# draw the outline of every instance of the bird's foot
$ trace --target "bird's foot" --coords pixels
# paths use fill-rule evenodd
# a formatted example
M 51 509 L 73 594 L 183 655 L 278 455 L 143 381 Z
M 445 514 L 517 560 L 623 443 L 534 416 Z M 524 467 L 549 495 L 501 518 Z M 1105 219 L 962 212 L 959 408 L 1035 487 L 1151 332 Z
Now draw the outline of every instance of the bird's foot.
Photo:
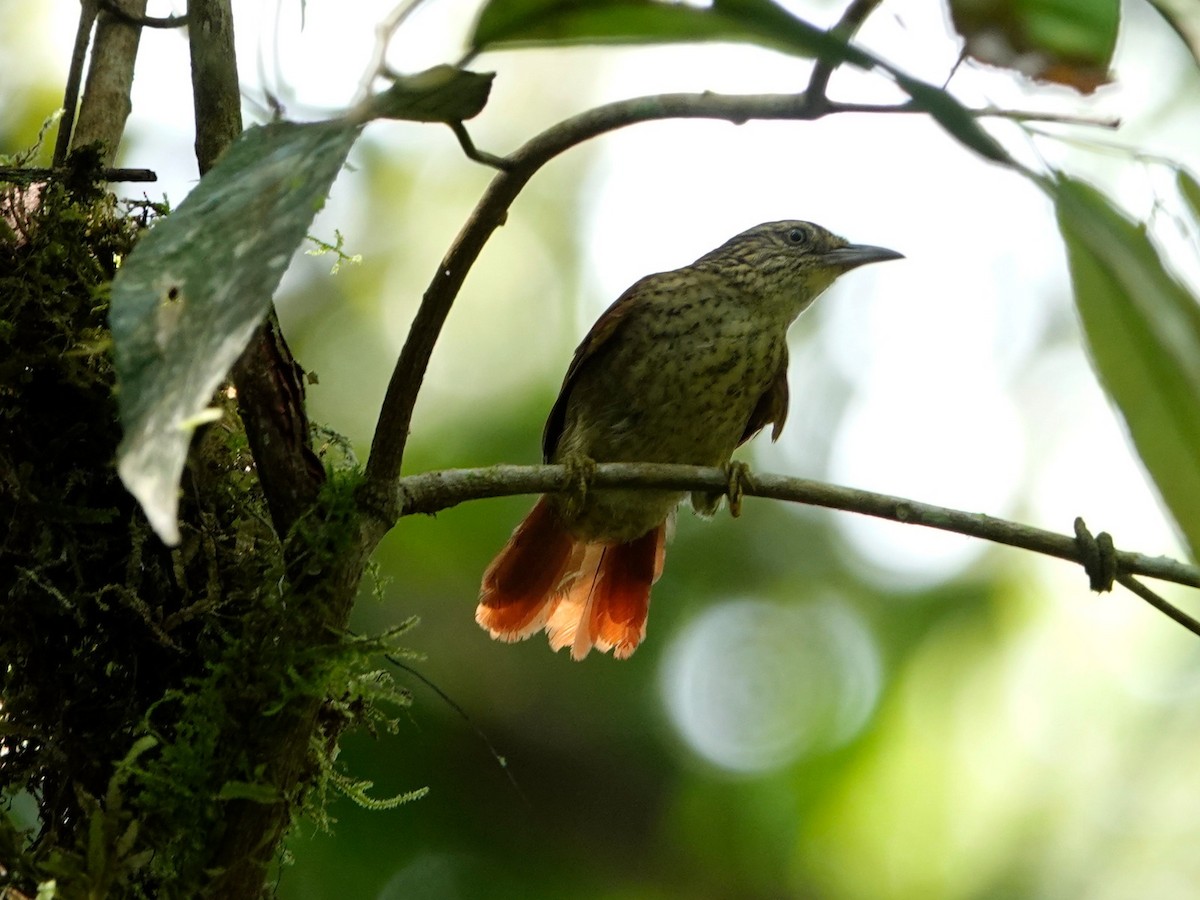
M 742 500 L 745 487 L 751 483 L 749 466 L 744 462 L 735 460 L 727 463 L 722 467 L 727 477 L 726 495 L 728 499 L 731 517 L 740 517 Z
M 567 468 L 571 483 L 566 493 L 565 503 L 563 509 L 568 520 L 574 519 L 581 514 L 585 505 L 590 486 L 594 478 L 597 464 L 595 460 L 588 457 L 572 457 L 562 463 Z

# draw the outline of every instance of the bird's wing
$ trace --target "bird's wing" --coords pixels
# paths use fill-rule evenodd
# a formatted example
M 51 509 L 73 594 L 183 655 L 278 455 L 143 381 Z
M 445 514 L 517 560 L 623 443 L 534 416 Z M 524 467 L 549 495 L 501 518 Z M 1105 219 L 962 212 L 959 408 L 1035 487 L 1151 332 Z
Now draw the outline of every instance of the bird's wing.
M 751 414 L 741 438 L 738 442 L 739 446 L 749 440 L 768 424 L 773 423 L 771 435 L 772 442 L 777 440 L 783 429 L 788 410 L 789 391 L 787 379 L 788 355 L 785 346 L 777 371 L 766 391 L 762 394 Z
M 566 374 L 558 396 L 548 416 L 543 433 L 542 447 L 545 461 L 550 461 L 563 431 L 570 393 L 581 373 L 610 347 L 613 338 L 628 320 L 630 312 L 644 304 L 648 279 L 654 276 L 647 276 L 628 288 L 597 320 L 577 348 Z

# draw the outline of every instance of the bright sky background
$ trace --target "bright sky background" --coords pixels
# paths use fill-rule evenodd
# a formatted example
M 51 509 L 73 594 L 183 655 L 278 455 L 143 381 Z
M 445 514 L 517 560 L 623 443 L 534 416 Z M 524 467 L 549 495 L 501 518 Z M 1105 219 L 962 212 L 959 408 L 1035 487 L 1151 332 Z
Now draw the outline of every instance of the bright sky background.
M 566 361 L 558 341 L 577 339 L 605 306 L 638 276 L 686 264 L 741 229 L 775 218 L 810 218 L 855 241 L 894 247 L 908 258 L 848 274 L 794 329 L 789 428 L 776 446 L 760 438 L 753 448 L 753 465 L 1021 520 L 1065 533 L 1079 514 L 1096 530 L 1113 530 L 1119 547 L 1179 556 L 1182 551 L 1086 362 L 1074 315 L 1064 255 L 1047 200 L 1019 176 L 983 164 L 920 116 L 844 116 L 812 124 L 662 123 L 632 128 L 592 143 L 587 169 L 557 162 L 534 181 L 583 172 L 586 188 L 573 239 L 587 247 L 582 289 L 536 276 L 549 251 L 524 198 L 473 274 L 451 320 L 433 364 L 418 415 L 429 418 L 499 399 L 514 386 L 557 377 Z M 721 704 L 697 711 L 693 700 L 710 695 L 695 668 L 701 660 L 717 681 L 738 677 L 792 683 L 806 675 L 786 669 L 752 635 L 822 628 L 855 664 L 843 716 L 873 702 L 871 637 L 827 597 L 791 610 L 750 598 L 730 598 L 680 633 L 665 665 L 663 695 L 682 735 L 706 758 L 735 770 L 770 766 L 839 731 L 826 710 L 792 710 L 794 721 L 756 720 L 765 738 L 741 754 L 722 740 L 752 726 L 711 722 Z M 777 91 L 805 84 L 806 62 L 744 47 L 485 54 L 474 68 L 501 70 L 489 108 L 470 128 L 480 146 L 503 153 L 540 128 L 602 100 L 668 90 Z M 1092 141 L 1132 143 L 1200 168 L 1200 85 L 1183 49 L 1143 3 L 1130 2 L 1117 61 L 1119 86 L 1086 101 L 1060 89 L 1024 90 L 1006 75 L 963 66 L 950 84 L 964 102 L 1122 118 L 1123 132 L 1074 132 Z M 355 94 L 375 40 L 373 27 L 392 3 L 308 1 L 303 32 L 296 3 L 238 1 L 238 42 L 246 95 L 261 104 L 264 86 L 297 118 L 316 118 L 343 108 Z M 136 80 L 132 132 L 138 137 L 136 165 L 153 166 L 175 204 L 195 178 L 192 156 L 184 38 L 178 34 L 147 34 Z M 847 547 L 888 584 L 931 585 L 962 571 L 987 549 L 979 542 L 839 514 L 834 518 Z M 936 2 L 889 0 L 859 36 L 862 43 L 917 75 L 940 84 L 953 68 L 956 50 Z M 362 222 L 347 171 L 313 233 L 345 232 L 350 252 L 386 253 L 399 246 L 435 265 L 470 207 L 430 209 L 418 225 Z M 1043 158 L 1096 178 L 1140 216 L 1171 199 L 1167 175 L 1123 157 L 1030 138 L 1009 124 L 995 130 L 1024 160 Z M 457 59 L 475 3 L 431 0 L 401 30 L 388 59 L 403 72 Z M 445 128 L 380 124 L 368 136 L 380 149 L 412 158 L 420 179 L 487 182 L 488 172 L 464 166 Z M 312 392 L 318 417 L 364 444 L 380 396 L 386 372 L 370 384 L 323 384 Z M 1164 623 L 1126 595 L 1089 605 L 1096 645 L 1144 639 L 1148 653 L 1158 652 Z M 413 281 L 390 281 L 381 326 L 397 353 L 426 274 Z M 1070 566 L 1040 561 L 1032 570 L 1070 604 L 1089 603 L 1082 574 Z M 504 321 L 534 322 L 554 339 L 514 356 L 496 336 Z M 878 79 L 854 74 L 835 78 L 831 92 L 846 99 L 886 100 L 897 95 Z M 54 2 L 52 65 L 63 63 L 74 31 L 77 3 Z M 745 652 L 716 662 L 710 647 L 712 631 L 746 633 Z M 830 22 L 840 3 L 787 3 L 821 25 Z M 835 418 L 823 394 L 849 391 L 849 413 Z M 1195 273 L 1194 242 L 1177 266 Z M 539 286 L 534 296 L 519 296 L 522 280 Z M 1041 650 L 1013 663 L 1025 672 Z M 575 311 L 570 307 L 545 294 L 571 294 Z M 172 5 L 151 3 L 151 12 L 166 15 Z M 522 264 L 499 269 L 499 256 Z M 1043 340 L 1056 349 L 1033 356 Z M 767 702 L 762 717 L 785 706 Z

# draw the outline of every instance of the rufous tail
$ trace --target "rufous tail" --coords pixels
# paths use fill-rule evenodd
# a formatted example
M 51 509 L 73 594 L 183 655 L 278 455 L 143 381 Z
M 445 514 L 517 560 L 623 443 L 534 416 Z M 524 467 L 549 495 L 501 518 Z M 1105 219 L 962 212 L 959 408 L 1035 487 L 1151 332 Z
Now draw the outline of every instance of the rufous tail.
M 611 544 L 579 541 L 570 534 L 545 498 L 540 499 L 484 574 L 475 620 L 495 639 L 510 642 L 523 640 L 545 628 L 554 651 L 570 645 L 572 659 L 582 660 L 593 647 L 622 659 L 631 655 L 645 635 L 651 587 L 661 574 L 665 555 L 665 522 L 631 542 Z

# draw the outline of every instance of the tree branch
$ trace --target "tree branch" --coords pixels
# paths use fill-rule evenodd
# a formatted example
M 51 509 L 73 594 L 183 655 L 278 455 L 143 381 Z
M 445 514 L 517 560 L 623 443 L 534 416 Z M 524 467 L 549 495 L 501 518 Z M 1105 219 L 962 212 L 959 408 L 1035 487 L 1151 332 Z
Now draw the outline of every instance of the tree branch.
M 311 448 L 304 399 L 303 377 L 281 333 L 273 307 L 231 370 L 239 411 L 274 526 L 282 542 L 298 518 L 314 506 L 326 473 Z M 259 730 L 253 741 L 238 749 L 277 792 L 278 799 L 268 803 L 237 798 L 228 802 L 209 865 L 215 873 L 211 896 L 234 898 L 262 896 L 265 876 L 291 819 L 290 801 L 307 777 L 305 769 L 321 703 L 311 697 L 279 708 L 272 727 Z M 236 64 L 231 0 L 190 0 L 188 10 L 196 132 L 195 149 L 201 174 L 207 172 L 241 132 L 240 93 Z M 343 608 L 353 594 L 334 573 L 361 573 L 355 558 L 342 569 L 325 559 L 327 566 L 303 573 L 310 583 L 293 588 L 311 604 L 278 612 L 288 619 L 286 624 L 265 615 L 246 620 L 246 628 L 274 627 L 270 637 L 247 630 L 238 638 L 253 647 L 264 641 L 294 639 L 308 646 L 345 623 Z M 305 590 L 321 577 L 329 577 L 329 594 L 344 602 L 331 606 L 312 600 L 319 590 Z M 247 697 L 272 690 L 274 686 L 246 685 Z
M 416 400 L 434 347 L 450 309 L 468 273 L 492 233 L 504 222 L 509 206 L 533 175 L 552 158 L 589 139 L 633 124 L 666 119 L 717 119 L 739 124 L 752 120 L 781 120 L 806 121 L 841 112 L 924 113 L 914 102 L 888 106 L 834 103 L 819 97 L 814 103 L 807 94 L 724 95 L 706 92 L 653 95 L 609 103 L 569 118 L 538 134 L 507 158 L 488 157 L 491 164 L 503 166 L 460 231 L 425 292 L 389 382 L 374 435 L 360 498 L 365 512 L 374 520 L 379 537 L 394 523 L 399 511 L 395 482 L 399 475 Z M 986 108 L 975 115 L 1016 115 Z
M 843 13 L 837 24 L 829 32 L 846 41 L 851 39 L 866 19 L 882 1 L 880 0 L 852 0 Z M 807 92 L 816 103 L 816 98 L 825 98 L 830 77 L 838 64 L 838 60 L 824 56 L 817 59 L 811 74 Z
M 794 477 L 750 473 L 740 479 L 741 494 L 852 512 L 912 525 L 928 527 L 1000 543 L 1084 565 L 1087 561 L 1077 538 L 982 514 L 972 513 L 903 498 Z M 563 465 L 499 466 L 485 468 L 436 471 L 398 479 L 400 515 L 431 514 L 469 500 L 533 493 L 564 492 L 578 489 L 578 474 Z M 590 489 L 619 488 L 726 491 L 730 479 L 724 469 L 664 464 L 610 463 L 598 465 L 588 483 Z M 1131 579 L 1136 574 L 1200 589 L 1200 568 L 1162 556 L 1154 557 L 1127 551 L 1114 551 L 1117 570 L 1116 580 L 1200 636 L 1200 625 L 1155 595 L 1157 603 L 1145 596 L 1149 591 Z
M 53 166 L 60 169 L 64 166 L 71 144 L 71 137 L 77 112 L 84 65 L 97 12 L 94 0 L 82 0 L 71 60 L 64 91 L 63 112 L 59 125 L 53 157 Z
M 71 150 L 99 142 L 103 147 L 101 164 L 107 166 L 114 160 L 131 108 L 130 94 L 141 29 L 106 11 L 102 11 L 97 18 L 90 65 L 76 124 L 70 139 Z M 126 13 L 136 16 L 144 15 L 147 0 L 125 0 Z M 90 8 L 89 4 L 84 6 L 85 12 Z
M 217 159 L 242 131 L 241 98 L 235 55 L 232 12 L 228 0 L 193 0 L 189 5 L 190 24 L 188 31 L 194 115 L 196 126 L 195 150 L 200 174 L 204 175 L 216 163 Z
M 0 166 L 0 182 L 28 185 L 33 183 L 57 179 L 62 180 L 69 176 L 70 170 L 64 166 L 59 168 L 39 167 Z M 157 180 L 157 174 L 152 170 L 141 168 L 101 168 L 100 175 L 105 182 L 153 182 Z

